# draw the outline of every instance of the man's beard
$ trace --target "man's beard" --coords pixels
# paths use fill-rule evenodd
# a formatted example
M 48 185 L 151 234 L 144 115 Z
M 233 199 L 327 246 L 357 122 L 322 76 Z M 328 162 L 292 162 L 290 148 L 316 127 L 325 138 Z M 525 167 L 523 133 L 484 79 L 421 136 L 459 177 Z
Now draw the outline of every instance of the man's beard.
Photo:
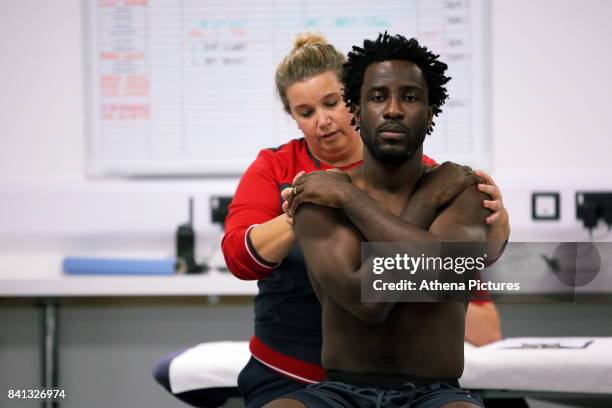
M 401 148 L 385 149 L 381 144 L 376 142 L 377 136 L 375 135 L 363 134 L 364 130 L 362 127 L 362 140 L 365 146 L 373 158 L 377 161 L 383 164 L 396 165 L 400 165 L 410 160 L 422 145 L 426 136 L 426 129 L 419 129 L 414 135 L 412 142 L 405 145 L 403 139 L 402 142 Z M 406 137 L 411 137 L 408 134 Z

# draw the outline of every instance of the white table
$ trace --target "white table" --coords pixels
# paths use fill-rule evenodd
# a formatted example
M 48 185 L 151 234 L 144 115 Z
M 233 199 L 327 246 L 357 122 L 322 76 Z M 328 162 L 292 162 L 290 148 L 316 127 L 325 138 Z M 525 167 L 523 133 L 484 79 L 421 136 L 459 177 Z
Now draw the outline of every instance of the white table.
M 488 398 L 521 398 L 528 397 L 548 399 L 560 398 L 565 399 L 580 396 L 606 403 L 612 400 L 612 337 L 591 337 L 592 343 L 585 348 L 575 349 L 531 348 L 527 349 L 504 349 L 505 339 L 482 347 L 476 347 L 465 342 L 465 367 L 463 375 L 459 380 L 462 387 L 478 391 L 482 395 Z M 250 357 L 248 342 L 227 342 L 202 343 L 187 350 L 173 359 L 169 368 L 170 385 L 173 393 L 178 393 L 195 390 L 225 388 L 236 389 L 238 374 Z M 543 338 L 542 343 L 555 342 L 559 339 Z
M 58 368 L 57 324 L 58 299 L 69 297 L 76 298 L 98 297 L 197 296 L 230 296 L 253 295 L 257 294 L 257 285 L 255 281 L 241 281 L 229 273 L 213 269 L 203 274 L 162 276 L 61 276 L 38 279 L 38 278 L 19 279 L 11 278 L 0 279 L 0 297 L 39 299 L 43 315 L 43 322 L 41 346 L 41 361 L 42 387 L 48 389 L 57 388 Z M 42 407 L 57 407 L 59 403 L 42 400 Z
M 226 296 L 255 295 L 257 291 L 257 285 L 255 281 L 241 281 L 229 273 L 216 270 L 212 270 L 206 273 L 194 275 L 150 276 L 61 276 L 54 278 L 32 279 L 0 279 L 0 297 L 23 298 L 97 297 L 132 296 Z

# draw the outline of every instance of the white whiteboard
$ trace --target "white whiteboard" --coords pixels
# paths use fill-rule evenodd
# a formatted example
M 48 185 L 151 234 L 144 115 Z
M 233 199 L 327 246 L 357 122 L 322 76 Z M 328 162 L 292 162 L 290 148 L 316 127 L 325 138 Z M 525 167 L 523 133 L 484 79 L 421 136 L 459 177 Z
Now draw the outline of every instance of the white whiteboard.
M 302 134 L 284 111 L 274 89 L 274 72 L 277 64 L 291 48 L 293 38 L 301 31 L 320 31 L 343 52 L 384 30 L 416 38 L 448 63 L 451 80 L 448 85 L 450 97 L 432 135 L 425 140 L 425 152 L 440 162 L 447 159 L 486 168 L 490 165 L 488 90 L 488 11 L 485 0 L 354 0 L 350 3 L 332 0 L 268 1 L 229 0 L 219 1 L 173 0 L 88 0 L 85 10 L 87 89 L 87 173 L 96 176 L 143 176 L 232 175 L 242 173 L 261 148 L 277 146 Z

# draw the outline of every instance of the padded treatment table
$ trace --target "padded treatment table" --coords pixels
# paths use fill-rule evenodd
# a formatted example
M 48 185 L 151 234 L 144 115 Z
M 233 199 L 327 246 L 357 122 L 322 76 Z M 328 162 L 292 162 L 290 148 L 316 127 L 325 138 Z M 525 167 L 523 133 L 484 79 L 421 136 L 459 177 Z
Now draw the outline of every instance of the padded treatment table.
M 460 381 L 462 387 L 474 390 L 482 390 L 485 395 L 493 396 L 498 395 L 518 397 L 533 396 L 562 397 L 566 395 L 591 395 L 612 400 L 612 337 L 591 337 L 592 342 L 584 348 L 564 348 L 564 343 L 579 342 L 584 339 L 561 338 L 539 338 L 542 346 L 534 346 L 534 339 L 526 338 L 505 339 L 482 347 L 465 344 L 465 369 Z M 170 392 L 176 395 L 195 391 L 229 389 L 236 388 L 238 374 L 250 357 L 248 342 L 214 342 L 200 344 L 176 355 L 156 368 L 166 370 Z M 506 348 L 512 345 L 526 343 L 525 348 Z M 237 391 L 226 390 L 226 395 L 238 395 Z M 205 403 L 199 406 L 216 406 Z

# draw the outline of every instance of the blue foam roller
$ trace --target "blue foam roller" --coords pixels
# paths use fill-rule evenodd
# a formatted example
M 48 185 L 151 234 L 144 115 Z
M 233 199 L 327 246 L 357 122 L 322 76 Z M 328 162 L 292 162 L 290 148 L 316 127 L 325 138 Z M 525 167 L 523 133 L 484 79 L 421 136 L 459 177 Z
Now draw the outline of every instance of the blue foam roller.
M 176 264 L 176 260 L 172 259 L 147 260 L 137 259 L 113 259 L 95 258 L 73 257 L 66 257 L 63 262 L 63 267 L 64 273 L 71 275 L 171 275 L 175 273 Z

